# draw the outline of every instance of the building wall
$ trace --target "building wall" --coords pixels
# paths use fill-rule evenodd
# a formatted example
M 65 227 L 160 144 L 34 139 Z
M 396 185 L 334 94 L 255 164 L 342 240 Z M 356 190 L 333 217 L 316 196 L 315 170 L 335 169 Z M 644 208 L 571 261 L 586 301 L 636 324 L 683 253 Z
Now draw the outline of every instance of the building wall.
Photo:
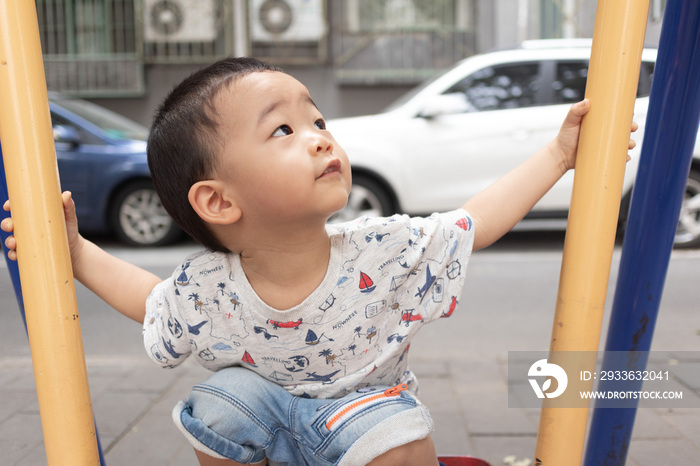
M 306 85 L 326 119 L 380 112 L 413 86 L 336 86 L 332 67 L 320 65 L 311 67 L 290 66 L 283 69 Z M 98 98 L 88 99 L 115 111 L 149 127 L 154 113 L 170 90 L 190 74 L 200 68 L 200 65 L 151 65 L 146 68 L 146 84 L 149 91 L 145 96 L 137 98 Z
M 353 116 L 379 112 L 404 93 L 412 88 L 415 84 L 395 85 L 350 85 L 339 83 L 329 57 L 328 62 L 309 65 L 281 65 L 283 69 L 298 79 L 308 87 L 315 101 L 327 119 L 339 117 Z M 542 37 L 543 30 L 539 20 L 540 0 L 479 0 L 475 7 L 475 35 L 474 48 L 476 53 L 516 46 L 522 40 Z M 145 85 L 148 93 L 140 97 L 122 98 L 95 98 L 89 99 L 148 126 L 155 110 L 170 89 L 203 64 L 147 64 L 145 68 Z M 579 0 L 576 4 L 575 16 L 576 24 L 574 30 L 577 37 L 592 37 L 595 18 L 596 0 Z M 660 35 L 661 17 L 650 15 L 646 38 L 647 46 L 656 46 Z

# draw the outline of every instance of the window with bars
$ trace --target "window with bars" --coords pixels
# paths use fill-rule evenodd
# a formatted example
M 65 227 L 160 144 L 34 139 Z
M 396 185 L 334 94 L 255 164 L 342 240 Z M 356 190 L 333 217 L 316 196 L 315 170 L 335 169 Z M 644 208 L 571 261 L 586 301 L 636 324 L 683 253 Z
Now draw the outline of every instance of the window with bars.
M 144 92 L 143 66 L 139 54 L 136 30 L 135 0 L 36 0 L 37 12 L 48 89 L 77 95 L 92 96 L 138 95 Z
M 416 84 L 448 68 L 459 60 L 475 53 L 476 34 L 475 18 L 477 0 L 337 0 L 329 3 L 332 21 L 332 57 L 338 82 L 345 84 Z
M 37 0 L 37 13 L 43 52 L 47 55 L 71 55 L 132 54 L 136 54 L 134 0 Z
M 230 1 L 224 0 L 36 0 L 38 20 L 48 89 L 88 97 L 109 97 L 142 95 L 145 91 L 144 64 L 168 64 L 207 63 L 232 53 Z

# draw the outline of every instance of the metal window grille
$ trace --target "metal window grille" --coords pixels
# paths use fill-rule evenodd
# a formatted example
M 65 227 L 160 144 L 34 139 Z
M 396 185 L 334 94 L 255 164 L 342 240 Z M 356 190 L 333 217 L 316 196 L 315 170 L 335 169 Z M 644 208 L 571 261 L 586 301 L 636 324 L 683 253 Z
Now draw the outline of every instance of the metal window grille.
M 143 95 L 145 91 L 144 64 L 170 64 L 207 63 L 233 53 L 231 0 L 36 0 L 47 85 L 50 90 L 88 97 L 110 97 Z
M 330 2 L 333 35 L 331 39 L 333 60 L 337 80 L 343 84 L 375 85 L 380 84 L 415 84 L 444 70 L 459 60 L 475 53 L 476 34 L 475 17 L 477 0 L 339 0 Z
M 43 52 L 47 86 L 50 90 L 85 96 L 141 95 L 145 89 L 142 63 L 135 28 L 135 0 L 36 0 L 41 43 Z

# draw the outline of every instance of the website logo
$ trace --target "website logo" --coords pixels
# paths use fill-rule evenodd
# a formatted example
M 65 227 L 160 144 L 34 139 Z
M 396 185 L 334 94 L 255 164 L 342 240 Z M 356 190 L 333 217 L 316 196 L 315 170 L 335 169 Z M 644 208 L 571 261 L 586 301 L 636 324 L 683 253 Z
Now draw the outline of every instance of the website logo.
M 546 359 L 540 359 L 531 366 L 528 372 L 528 377 L 546 377 L 541 387 L 537 380 L 532 378 L 528 379 L 537 397 L 541 399 L 545 398 L 555 398 L 561 395 L 566 389 L 568 382 L 568 378 L 566 372 L 558 365 L 552 363 L 548 363 Z M 553 378 L 556 382 L 555 390 L 548 392 L 552 387 L 552 382 Z

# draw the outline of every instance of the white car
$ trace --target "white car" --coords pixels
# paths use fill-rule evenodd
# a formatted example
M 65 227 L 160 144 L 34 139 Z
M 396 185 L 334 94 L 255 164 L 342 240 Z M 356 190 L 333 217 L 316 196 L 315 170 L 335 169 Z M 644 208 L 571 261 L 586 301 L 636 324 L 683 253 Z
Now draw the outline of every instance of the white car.
M 398 212 L 418 215 L 457 208 L 468 199 L 529 157 L 555 136 L 570 106 L 584 97 L 591 40 L 546 40 L 524 42 L 521 48 L 472 56 L 460 62 L 450 70 L 410 92 L 381 114 L 330 120 L 327 127 L 348 154 L 353 168 L 353 185 L 348 206 L 332 220 L 342 220 L 364 215 L 387 215 Z M 625 220 L 632 187 L 637 170 L 656 55 L 656 49 L 644 49 L 634 119 L 641 127 L 633 136 L 638 143 L 626 168 L 620 222 Z M 697 144 L 676 239 L 675 246 L 700 247 L 700 144 Z M 565 219 L 568 213 L 573 182 L 573 171 L 566 174 L 534 208 L 527 218 L 531 227 L 535 219 Z

